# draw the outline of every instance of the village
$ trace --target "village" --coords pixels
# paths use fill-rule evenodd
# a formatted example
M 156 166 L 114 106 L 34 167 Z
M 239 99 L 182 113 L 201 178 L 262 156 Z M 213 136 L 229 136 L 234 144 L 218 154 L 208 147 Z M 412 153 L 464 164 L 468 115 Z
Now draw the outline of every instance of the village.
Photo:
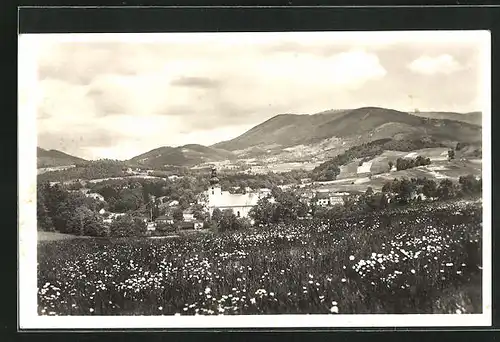
M 212 166 L 208 189 L 196 195 L 196 201 L 192 202 L 185 208 L 181 208 L 178 200 L 173 200 L 166 196 L 150 196 L 150 201 L 142 206 L 146 208 L 142 214 L 135 215 L 146 225 L 146 235 L 155 235 L 174 234 L 180 231 L 203 231 L 207 229 L 207 219 L 212 217 L 214 210 L 218 209 L 222 212 L 229 210 L 238 218 L 247 219 L 251 226 L 256 222 L 251 218 L 250 211 L 258 204 L 259 200 L 266 198 L 271 203 L 275 202 L 270 188 L 253 189 L 249 187 L 241 190 L 235 187 L 230 191 L 222 189 L 216 169 Z M 328 209 L 344 205 L 347 197 L 352 201 L 358 201 L 365 191 L 360 189 L 343 191 L 328 189 L 329 182 L 315 183 L 309 178 L 302 178 L 300 184 L 292 184 L 279 185 L 278 188 L 284 191 L 289 191 L 298 196 L 300 202 L 308 208 L 308 212 L 303 218 L 312 218 L 314 208 Z M 86 181 L 78 180 L 63 182 L 54 182 L 50 185 L 61 184 L 72 189 L 76 184 L 78 189 L 69 190 L 69 192 L 82 194 L 86 197 L 102 203 L 106 202 L 104 196 L 92 190 L 91 185 L 110 179 L 96 179 Z M 125 212 L 114 212 L 103 207 L 98 212 L 103 224 L 108 226 L 117 220 L 129 214 Z M 151 175 L 154 171 L 128 168 L 127 172 L 130 176 L 148 179 L 163 179 L 160 177 Z M 421 188 L 413 191 L 410 199 L 426 200 Z M 183 176 L 171 175 L 165 179 L 174 182 L 180 180 Z M 366 176 L 366 165 L 361 165 L 359 169 L 363 176 Z M 387 201 L 389 203 L 394 194 L 386 193 Z M 128 189 L 129 185 L 125 183 L 121 189 Z M 349 178 L 343 182 L 353 183 Z

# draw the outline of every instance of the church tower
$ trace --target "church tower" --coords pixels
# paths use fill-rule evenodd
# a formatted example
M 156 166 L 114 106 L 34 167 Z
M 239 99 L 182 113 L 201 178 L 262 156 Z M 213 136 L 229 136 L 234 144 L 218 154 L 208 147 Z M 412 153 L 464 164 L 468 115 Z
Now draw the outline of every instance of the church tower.
M 210 194 L 212 195 L 221 194 L 221 189 L 217 175 L 216 169 L 212 167 L 211 171 L 210 186 Z

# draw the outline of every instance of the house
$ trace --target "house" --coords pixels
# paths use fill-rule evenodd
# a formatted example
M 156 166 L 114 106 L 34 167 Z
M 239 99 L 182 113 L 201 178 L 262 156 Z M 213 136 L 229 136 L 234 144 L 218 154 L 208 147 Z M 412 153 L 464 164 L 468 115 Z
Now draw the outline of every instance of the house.
M 338 204 L 342 205 L 344 203 L 343 196 L 331 196 L 329 197 L 330 205 L 338 205 Z
M 419 193 L 415 191 L 411 193 L 410 198 L 411 200 L 420 201 L 426 200 L 427 198 L 423 193 Z
M 186 222 L 191 222 L 195 220 L 193 212 L 189 210 L 185 210 L 183 213 L 183 220 Z
M 164 215 L 162 216 L 157 217 L 155 221 L 156 225 L 165 225 L 174 224 L 174 221 L 172 217 Z
M 351 194 L 347 192 L 333 192 L 335 193 L 331 193 L 329 198 L 330 202 L 330 205 L 344 204 L 344 196 L 348 196 Z
M 202 229 L 203 227 L 203 222 L 199 221 L 195 221 L 194 224 L 194 229 L 197 230 Z
M 155 231 L 156 229 L 156 223 L 154 222 L 148 222 L 146 227 L 147 231 Z
M 325 192 L 317 192 L 316 195 L 315 200 L 317 204 L 318 205 L 324 207 L 329 206 L 330 204 L 330 197 L 329 193 Z
M 97 193 L 85 193 L 85 196 L 97 200 L 104 202 L 105 200 L 103 196 Z

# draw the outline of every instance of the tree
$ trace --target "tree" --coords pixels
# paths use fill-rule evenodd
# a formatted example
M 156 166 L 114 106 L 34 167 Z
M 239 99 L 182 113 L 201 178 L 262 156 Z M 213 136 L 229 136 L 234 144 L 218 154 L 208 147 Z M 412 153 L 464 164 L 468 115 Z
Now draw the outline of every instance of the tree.
M 137 217 L 133 217 L 132 215 L 127 214 L 118 218 L 111 223 L 109 231 L 110 231 L 110 236 L 117 237 L 140 236 L 146 232 L 146 224 L 141 218 Z
M 397 192 L 397 198 L 399 202 L 404 204 L 408 203 L 411 197 L 411 195 L 415 188 L 415 186 L 412 182 L 405 178 L 403 178 L 399 183 L 399 188 Z
M 101 219 L 97 213 L 91 210 L 85 206 L 78 206 L 73 212 L 67 223 L 67 227 L 68 232 L 76 235 L 85 236 L 96 236 L 101 237 L 107 235 L 106 229 Z
M 257 225 L 263 224 L 264 225 L 271 223 L 273 219 L 275 207 L 275 204 L 271 203 L 267 197 L 259 199 L 257 205 L 253 207 L 250 211 L 249 216 L 254 220 Z
M 452 181 L 448 179 L 443 179 L 440 183 L 437 189 L 437 195 L 441 200 L 445 200 L 453 198 L 456 195 L 454 186 Z
M 211 218 L 211 219 L 214 223 L 218 225 L 222 217 L 222 212 L 219 208 L 215 208 L 212 213 Z
M 462 150 L 464 148 L 469 144 L 466 143 L 458 142 L 456 145 L 456 146 L 455 150 L 458 151 Z
M 222 217 L 219 224 L 220 231 L 224 232 L 225 231 L 230 231 L 235 230 L 237 218 L 232 209 L 225 209 L 222 213 Z
M 314 219 L 317 219 L 321 221 L 328 219 L 329 215 L 329 211 L 328 209 L 321 206 L 318 206 L 315 210 L 313 216 Z
M 453 149 L 449 149 L 451 150 L 448 150 L 448 160 L 450 161 L 454 159 L 455 159 L 455 151 Z
M 470 174 L 466 176 L 461 176 L 459 179 L 459 184 L 461 185 L 461 189 L 464 194 L 469 195 L 481 193 L 482 189 L 482 181 L 477 179 L 471 174 Z
M 44 191 L 46 186 L 42 184 L 37 186 L 37 226 L 38 230 L 47 231 L 54 231 L 54 226 L 50 215 L 45 202 L 45 196 Z
M 301 202 L 299 196 L 294 193 L 290 191 L 283 191 L 276 187 L 273 191 L 273 196 L 276 202 L 274 206 L 273 218 L 273 222 L 293 222 L 300 216 L 302 217 L 306 215 L 308 211 L 307 205 Z
M 389 167 L 389 171 L 391 171 L 394 165 L 395 164 L 391 161 L 388 162 Z
M 174 220 L 178 222 L 183 221 L 183 213 L 182 209 L 178 208 L 176 209 L 175 209 L 172 215 Z
M 425 179 L 424 182 L 422 189 L 422 192 L 427 198 L 436 197 L 437 186 L 435 181 L 430 179 Z
M 245 217 L 240 217 L 242 218 L 237 218 L 234 225 L 234 230 L 240 230 L 247 229 L 251 227 L 251 223 L 249 219 Z

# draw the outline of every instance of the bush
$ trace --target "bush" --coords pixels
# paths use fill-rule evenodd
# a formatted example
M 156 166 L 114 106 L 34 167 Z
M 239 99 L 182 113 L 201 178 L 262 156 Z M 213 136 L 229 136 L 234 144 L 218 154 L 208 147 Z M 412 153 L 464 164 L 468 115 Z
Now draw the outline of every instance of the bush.
M 118 218 L 111 223 L 109 230 L 110 236 L 117 237 L 125 237 L 140 236 L 146 233 L 146 223 L 138 217 L 134 217 L 130 215 L 125 215 Z

